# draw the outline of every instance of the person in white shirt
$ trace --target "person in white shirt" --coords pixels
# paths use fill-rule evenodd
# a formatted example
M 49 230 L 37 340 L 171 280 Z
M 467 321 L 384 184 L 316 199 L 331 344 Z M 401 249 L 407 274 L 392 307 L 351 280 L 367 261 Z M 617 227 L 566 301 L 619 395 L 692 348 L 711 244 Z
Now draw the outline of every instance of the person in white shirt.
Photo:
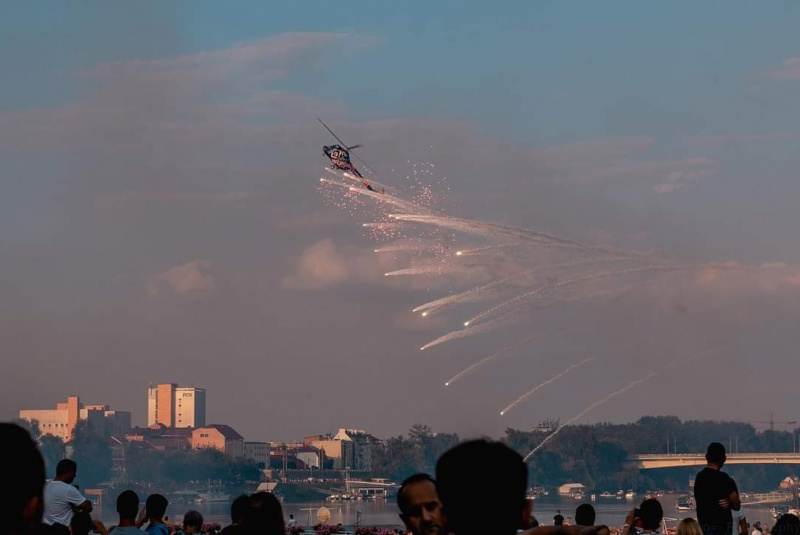
M 293 527 L 298 525 L 298 521 L 294 518 L 293 514 L 289 514 L 289 519 L 286 524 L 286 527 Z
M 746 518 L 746 514 L 745 509 L 741 508 L 737 511 L 732 511 L 732 531 L 731 535 L 748 535 L 749 532 Z
M 55 478 L 46 485 L 44 491 L 44 515 L 43 522 L 48 525 L 59 524 L 69 527 L 75 510 L 92 512 L 92 504 L 72 484 L 77 474 L 77 464 L 69 459 L 63 459 L 57 465 Z

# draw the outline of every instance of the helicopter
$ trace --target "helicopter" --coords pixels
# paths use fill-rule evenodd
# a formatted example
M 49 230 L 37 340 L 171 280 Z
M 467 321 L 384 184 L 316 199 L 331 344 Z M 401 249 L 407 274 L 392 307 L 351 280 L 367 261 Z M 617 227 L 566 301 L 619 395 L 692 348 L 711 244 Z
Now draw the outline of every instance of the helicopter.
M 378 192 L 358 170 L 350 159 L 352 150 L 362 146 L 358 144 L 351 146 L 347 146 L 319 117 L 318 120 L 340 144 L 336 144 L 323 146 L 323 154 L 331 160 L 331 169 L 339 170 L 353 175 L 359 179 L 364 187 L 369 190 L 374 192 Z M 375 172 L 364 160 L 353 154 L 353 156 L 363 163 L 365 167 Z

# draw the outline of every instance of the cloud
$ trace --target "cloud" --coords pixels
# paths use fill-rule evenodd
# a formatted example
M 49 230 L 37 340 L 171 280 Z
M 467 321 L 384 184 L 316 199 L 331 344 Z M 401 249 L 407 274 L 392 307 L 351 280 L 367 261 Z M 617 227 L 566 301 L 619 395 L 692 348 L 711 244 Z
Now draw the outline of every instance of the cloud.
M 134 92 L 162 91 L 167 86 L 187 87 L 187 84 L 227 84 L 234 77 L 245 77 L 252 81 L 266 81 L 283 77 L 303 66 L 311 64 L 322 65 L 333 49 L 336 53 L 346 52 L 380 42 L 377 38 L 344 33 L 307 32 L 303 33 L 284 33 L 218 50 L 209 51 L 157 60 L 140 60 L 102 63 L 90 71 L 86 76 L 102 80 L 135 80 L 137 85 Z
M 157 298 L 169 295 L 187 296 L 211 292 L 215 289 L 215 279 L 208 271 L 211 265 L 209 261 L 201 260 L 196 260 L 185 264 L 171 267 L 162 273 L 148 277 L 146 288 L 147 295 L 151 298 Z
M 797 135 L 795 132 L 785 131 L 780 132 L 752 133 L 720 134 L 721 135 L 701 136 L 693 137 L 689 139 L 689 143 L 694 144 L 710 144 L 736 142 L 759 141 L 766 141 L 779 140 L 791 138 Z
M 800 57 L 792 57 L 782 62 L 782 67 L 778 69 L 770 71 L 766 74 L 770 77 L 776 79 L 800 79 Z
M 299 257 L 292 261 L 290 271 L 283 280 L 283 287 L 288 289 L 305 290 L 323 290 L 343 285 L 352 282 L 375 282 L 381 278 L 382 272 L 376 255 L 364 252 L 363 249 L 337 246 L 331 239 L 325 239 L 315 243 L 302 252 Z

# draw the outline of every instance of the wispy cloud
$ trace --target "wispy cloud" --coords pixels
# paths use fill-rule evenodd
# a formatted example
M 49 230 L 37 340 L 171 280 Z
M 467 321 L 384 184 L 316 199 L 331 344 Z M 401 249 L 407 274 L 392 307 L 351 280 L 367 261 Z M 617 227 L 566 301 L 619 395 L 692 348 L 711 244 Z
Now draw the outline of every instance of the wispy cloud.
M 321 290 L 336 287 L 352 281 L 364 282 L 378 280 L 381 276 L 381 270 L 376 256 L 358 249 L 338 247 L 331 239 L 325 239 L 315 243 L 302 252 L 299 257 L 293 261 L 289 272 L 283 280 L 283 286 L 288 289 L 305 290 Z
M 742 142 L 757 141 L 764 141 L 781 140 L 795 137 L 797 133 L 789 131 L 781 131 L 779 132 L 751 133 L 742 133 L 722 134 L 706 136 L 700 136 L 689 138 L 689 143 L 696 144 L 716 144 Z
M 214 277 L 208 272 L 211 265 L 207 260 L 196 260 L 185 264 L 171 267 L 164 272 L 148 277 L 146 288 L 148 298 L 157 298 L 169 295 L 187 296 L 205 293 L 213 291 L 216 285 Z
M 767 75 L 772 78 L 777 79 L 800 79 L 800 57 L 793 57 L 783 61 L 781 67 L 767 72 Z

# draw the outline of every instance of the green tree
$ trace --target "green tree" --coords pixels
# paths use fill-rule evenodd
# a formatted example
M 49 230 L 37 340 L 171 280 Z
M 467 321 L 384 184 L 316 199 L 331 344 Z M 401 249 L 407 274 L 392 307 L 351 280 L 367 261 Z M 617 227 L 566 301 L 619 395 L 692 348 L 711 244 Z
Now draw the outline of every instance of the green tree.
M 111 476 L 112 464 L 111 449 L 106 439 L 94 432 L 84 419 L 77 423 L 73 432 L 73 437 L 70 443 L 73 449 L 72 459 L 78 464 L 78 478 L 83 488 L 92 488 L 100 482 L 108 480 Z
M 33 439 L 36 440 L 40 437 L 40 426 L 38 420 L 32 419 L 33 420 L 17 418 L 10 421 L 11 422 L 27 430 L 30 434 Z
M 66 451 L 65 444 L 61 438 L 50 434 L 45 434 L 39 438 L 40 450 L 45 462 L 46 472 L 49 476 L 55 474 L 55 470 L 58 462 L 64 458 Z

